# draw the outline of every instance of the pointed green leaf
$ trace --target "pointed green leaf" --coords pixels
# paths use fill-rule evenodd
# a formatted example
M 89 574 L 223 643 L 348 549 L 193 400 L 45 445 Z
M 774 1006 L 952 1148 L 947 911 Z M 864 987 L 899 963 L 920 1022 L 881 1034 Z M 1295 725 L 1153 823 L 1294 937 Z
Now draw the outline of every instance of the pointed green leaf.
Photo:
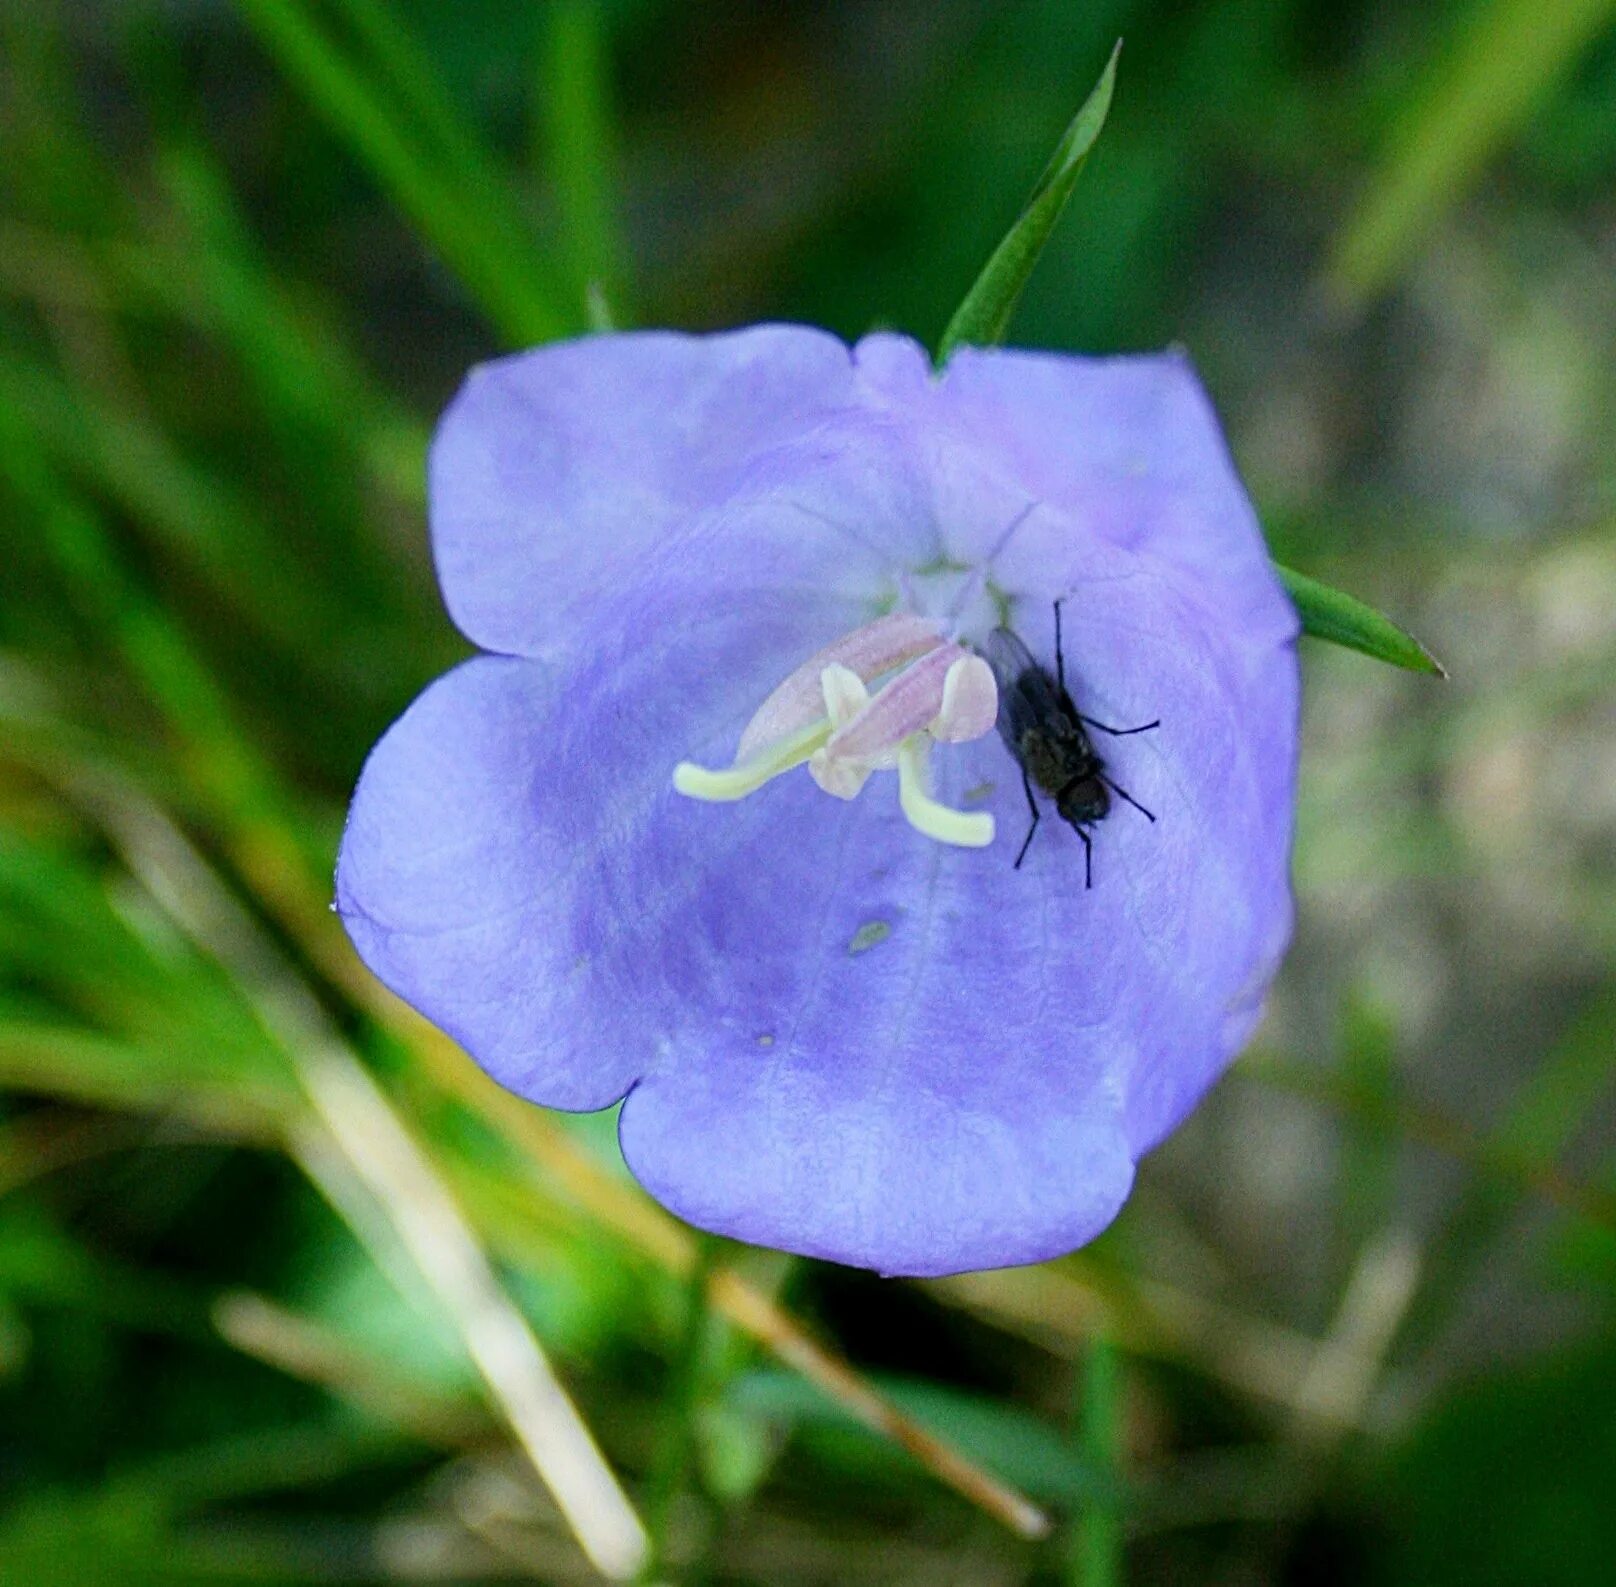
M 1446 677 L 1446 670 L 1412 637 L 1376 609 L 1354 597 L 1303 574 L 1276 564 L 1277 572 L 1300 617 L 1304 633 L 1352 649 L 1407 670 Z
M 1015 223 L 996 248 L 949 323 L 937 350 L 936 363 L 940 369 L 960 344 L 991 345 L 1002 341 L 1018 299 L 1070 196 L 1089 153 L 1101 132 L 1111 103 L 1120 39 L 1096 85 L 1070 124 Z

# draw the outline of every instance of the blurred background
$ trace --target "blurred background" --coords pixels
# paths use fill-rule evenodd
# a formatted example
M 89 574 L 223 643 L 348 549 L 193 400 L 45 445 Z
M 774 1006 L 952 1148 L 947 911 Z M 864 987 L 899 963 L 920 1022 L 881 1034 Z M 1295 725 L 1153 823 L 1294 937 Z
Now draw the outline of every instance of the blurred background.
M 705 5 L 659 0 L 0 0 L 0 1581 L 9 1587 L 190 1583 L 586 1582 L 633 1574 L 642 1524 L 655 1553 L 641 1580 L 724 1583 L 1578 1584 L 1607 1581 L 1616 1548 L 1616 450 L 1616 7 L 1607 0 L 1032 0 L 863 0 Z M 1278 558 L 1388 609 L 1448 664 L 1445 685 L 1309 641 L 1297 939 L 1258 1042 L 1182 1132 L 1145 1164 L 1133 1203 L 1097 1246 L 1045 1267 L 910 1284 L 693 1239 L 622 1174 L 609 1117 L 562 1119 L 511 1100 L 368 981 L 328 912 L 334 842 L 363 754 L 422 685 L 463 653 L 429 576 L 421 464 L 432 421 L 473 360 L 585 328 L 604 303 L 619 322 L 705 328 L 775 317 L 936 337 L 1122 34 L 1114 114 L 1012 328 L 1016 343 L 1080 351 L 1188 345 L 1221 408 Z M 599 1448 L 580 1444 L 559 1381 Z

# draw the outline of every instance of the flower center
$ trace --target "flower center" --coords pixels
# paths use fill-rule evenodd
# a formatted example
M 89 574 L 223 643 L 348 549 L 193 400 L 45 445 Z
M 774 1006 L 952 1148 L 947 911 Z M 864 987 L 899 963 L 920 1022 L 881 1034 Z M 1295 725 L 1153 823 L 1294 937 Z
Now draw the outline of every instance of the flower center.
M 893 613 L 851 632 L 805 661 L 768 696 L 743 731 L 733 765 L 716 771 L 683 761 L 674 769 L 674 788 L 688 797 L 711 801 L 737 800 L 804 762 L 818 787 L 837 798 L 853 799 L 875 771 L 896 770 L 901 808 L 910 823 L 927 837 L 954 846 L 985 847 L 993 841 L 994 823 L 991 814 L 960 812 L 934 800 L 929 789 L 929 755 L 934 742 L 960 743 L 982 736 L 995 725 L 998 702 L 993 672 L 982 658 L 946 639 L 936 622 L 907 613 Z

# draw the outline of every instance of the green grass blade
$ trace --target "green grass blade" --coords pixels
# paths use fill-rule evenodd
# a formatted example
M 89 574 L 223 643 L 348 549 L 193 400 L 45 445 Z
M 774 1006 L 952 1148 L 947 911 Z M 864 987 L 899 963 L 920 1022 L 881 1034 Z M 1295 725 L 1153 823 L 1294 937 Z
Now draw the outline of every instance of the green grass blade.
M 1088 156 L 1103 127 L 1110 107 L 1121 41 L 1117 43 L 1096 86 L 1069 125 L 1021 213 L 989 259 L 946 328 L 935 356 L 940 369 L 961 344 L 992 345 L 1002 341 L 1018 300 L 1069 199 Z
M 1410 671 L 1446 677 L 1446 670 L 1411 636 L 1379 611 L 1354 597 L 1303 574 L 1276 564 L 1277 572 L 1300 617 L 1304 633 L 1337 644 Z
M 480 184 L 463 193 L 464 178 L 435 166 L 409 135 L 409 116 L 395 114 L 369 81 L 354 68 L 312 22 L 301 5 L 281 0 L 238 0 L 239 10 L 284 71 L 302 89 L 331 128 L 371 170 L 395 202 L 478 301 L 490 321 L 510 344 L 524 346 L 553 339 L 580 328 L 581 315 L 568 315 L 542 257 L 512 241 L 500 216 L 506 211 L 502 188 Z
M 305 644 L 312 620 L 329 625 L 316 632 L 337 632 L 347 612 L 333 591 L 290 563 L 271 516 L 232 481 L 211 472 L 176 443 L 172 433 L 132 406 L 117 406 L 95 391 L 67 383 L 52 366 L 27 364 L 0 347 L 0 403 L 25 418 L 52 468 L 85 476 L 154 537 L 207 579 L 223 606 L 235 606 L 257 634 L 289 655 L 314 652 Z M 12 472 L 10 460 L 0 462 L 0 474 Z M 10 430 L 13 419 L 0 420 Z
M 396 16 L 394 0 L 335 0 L 335 8 L 342 14 L 379 73 L 387 79 L 416 134 L 433 141 L 435 155 L 462 180 L 472 183 L 472 190 L 503 181 L 497 165 L 472 128 L 461 117 L 425 51 Z
M 156 164 L 161 187 L 173 205 L 175 237 L 164 237 L 162 246 L 127 249 L 117 258 L 123 274 L 137 276 L 141 288 L 172 312 L 193 319 L 236 354 L 270 424 L 314 433 L 333 447 L 357 453 L 380 485 L 413 507 L 422 500 L 426 430 L 363 366 L 342 328 L 329 317 L 312 315 L 284 280 L 275 275 L 249 231 L 223 170 L 198 147 L 172 147 L 162 151 Z M 412 453 L 412 464 L 404 474 L 387 464 L 387 456 L 401 449 Z
M 1340 1023 L 1338 1070 L 1342 1085 L 1353 1095 L 1365 1099 L 1363 1112 L 1344 1112 L 1339 1121 L 1340 1141 L 1335 1168 L 1337 1182 L 1331 1266 L 1342 1284 L 1349 1282 L 1354 1265 L 1397 1217 L 1398 1169 L 1402 1146 L 1400 1136 L 1379 1122 L 1395 1114 L 1399 1081 L 1396 1024 L 1393 1015 L 1366 992 L 1352 987 L 1343 999 Z
M 1087 1466 L 1103 1475 L 1100 1490 L 1084 1505 L 1078 1517 L 1069 1564 L 1072 1587 L 1118 1587 L 1123 1580 L 1123 1536 L 1118 1494 L 1122 1440 L 1122 1405 L 1118 1355 L 1112 1342 L 1099 1332 L 1091 1339 L 1083 1370 L 1080 1439 L 1081 1452 Z
M 110 644 L 170 723 L 184 748 L 184 769 L 207 798 L 262 841 L 277 866 L 318 867 L 320 860 L 306 849 L 270 766 L 251 741 L 236 728 L 231 706 L 205 662 L 164 610 L 123 570 L 101 518 L 69 492 L 55 476 L 17 415 L 0 403 L 0 474 L 38 516 L 38 531 L 73 600 L 89 617 L 103 625 Z
M 1128 1502 L 1117 1473 L 1096 1467 L 1067 1433 L 1021 1407 L 928 1380 L 885 1376 L 873 1379 L 882 1394 L 922 1426 L 1044 1503 L 1075 1507 L 1102 1500 L 1119 1510 Z M 761 1369 L 732 1380 L 724 1394 L 730 1408 L 803 1433 L 834 1437 L 836 1456 L 874 1471 L 906 1467 L 911 1459 L 899 1444 L 880 1438 L 810 1382 L 778 1369 Z
M 473 124 L 459 112 L 426 51 L 396 14 L 395 0 L 334 0 L 334 9 L 338 10 L 381 81 L 399 103 L 396 123 L 424 143 L 426 157 L 455 192 L 475 196 L 478 209 L 486 216 L 492 235 L 500 240 L 523 269 L 540 271 L 546 293 L 560 306 L 563 288 L 557 276 L 532 259 L 532 231 L 515 198 L 508 176 Z
M 602 318 L 619 325 L 623 319 L 626 275 L 616 207 L 614 174 L 616 157 L 608 83 L 608 66 L 604 21 L 599 0 L 553 0 L 547 12 L 539 71 L 540 127 L 543 136 L 542 163 L 554 185 L 560 212 L 561 234 L 568 252 L 579 304 L 585 307 L 592 322 Z
M 1349 307 L 1361 306 L 1387 286 L 1412 255 L 1428 228 L 1467 192 L 1487 161 L 1517 132 L 1616 14 L 1614 0 L 1481 0 L 1462 21 L 1442 66 L 1427 80 L 1395 130 L 1381 166 L 1335 240 L 1325 272 L 1326 288 L 1337 301 Z
M 80 1106 L 124 1112 L 151 1113 L 188 1121 L 200 1130 L 253 1140 L 275 1140 L 282 1120 L 290 1116 L 296 1095 L 281 1092 L 269 1083 L 240 1080 L 210 1072 L 206 1049 L 185 1053 L 153 1044 L 142 1046 L 69 1026 L 0 1019 L 0 1082 L 7 1090 L 33 1094 Z
M 1564 1172 L 1545 1147 L 1533 1152 L 1522 1148 L 1516 1123 L 1489 1135 L 1405 1091 L 1366 1090 L 1355 1078 L 1340 1071 L 1272 1054 L 1260 1054 L 1244 1060 L 1235 1073 L 1280 1090 L 1308 1098 L 1370 1128 L 1384 1130 L 1462 1164 L 1484 1178 L 1487 1194 L 1512 1207 L 1526 1192 L 1606 1235 L 1616 1232 L 1616 1194 Z M 1579 1060 L 1555 1058 L 1555 1066 L 1575 1064 Z
M 1586 1213 L 1602 1215 L 1607 1239 L 1616 1207 L 1604 1185 L 1580 1185 L 1559 1166 L 1566 1153 L 1597 1118 L 1616 1078 L 1608 1039 L 1616 1013 L 1616 993 L 1596 994 L 1549 1049 L 1538 1067 L 1524 1079 L 1490 1131 L 1480 1137 L 1486 1158 L 1505 1167 L 1517 1184 L 1499 1175 L 1477 1176 L 1466 1187 L 1431 1244 L 1424 1291 L 1404 1326 L 1405 1347 L 1434 1348 L 1519 1211 L 1519 1183 L 1529 1183 L 1584 1204 Z
M 698 1236 L 696 1259 L 686 1284 L 684 1319 L 677 1348 L 670 1359 L 660 1443 L 650 1475 L 644 1507 L 651 1548 L 641 1579 L 654 1582 L 669 1558 L 669 1539 L 675 1512 L 697 1472 L 698 1424 L 704 1389 L 704 1369 L 713 1321 L 708 1289 L 718 1254 L 718 1243 L 711 1235 Z

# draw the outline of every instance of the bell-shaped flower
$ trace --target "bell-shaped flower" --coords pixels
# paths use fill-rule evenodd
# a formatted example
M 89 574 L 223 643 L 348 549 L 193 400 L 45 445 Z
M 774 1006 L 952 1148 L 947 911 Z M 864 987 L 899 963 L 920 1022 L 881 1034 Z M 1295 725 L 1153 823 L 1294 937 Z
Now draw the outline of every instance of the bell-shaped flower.
M 430 459 L 432 542 L 448 610 L 481 653 L 429 687 L 373 751 L 356 792 L 338 867 L 337 907 L 373 971 L 516 1093 L 559 1109 L 599 1109 L 624 1098 L 619 1137 L 628 1166 L 653 1195 L 689 1221 L 732 1237 L 893 1273 L 932 1274 L 1039 1260 L 1079 1246 L 1107 1225 L 1127 1197 L 1137 1160 L 1180 1122 L 1249 1036 L 1291 929 L 1288 868 L 1297 745 L 1296 625 L 1204 394 L 1181 354 L 1105 359 L 962 349 L 939 376 L 913 341 L 876 334 L 852 348 L 806 327 L 766 326 L 711 337 L 638 332 L 554 345 L 475 370 L 443 419 Z M 1007 627 L 1070 697 L 1104 773 L 1155 820 L 1120 802 L 1078 829 L 1064 823 L 1044 764 L 1012 750 L 990 635 Z M 1045 818 L 1018 869 L 1032 796 Z M 1155 730 L 1111 738 L 1099 727 L 1153 723 Z

